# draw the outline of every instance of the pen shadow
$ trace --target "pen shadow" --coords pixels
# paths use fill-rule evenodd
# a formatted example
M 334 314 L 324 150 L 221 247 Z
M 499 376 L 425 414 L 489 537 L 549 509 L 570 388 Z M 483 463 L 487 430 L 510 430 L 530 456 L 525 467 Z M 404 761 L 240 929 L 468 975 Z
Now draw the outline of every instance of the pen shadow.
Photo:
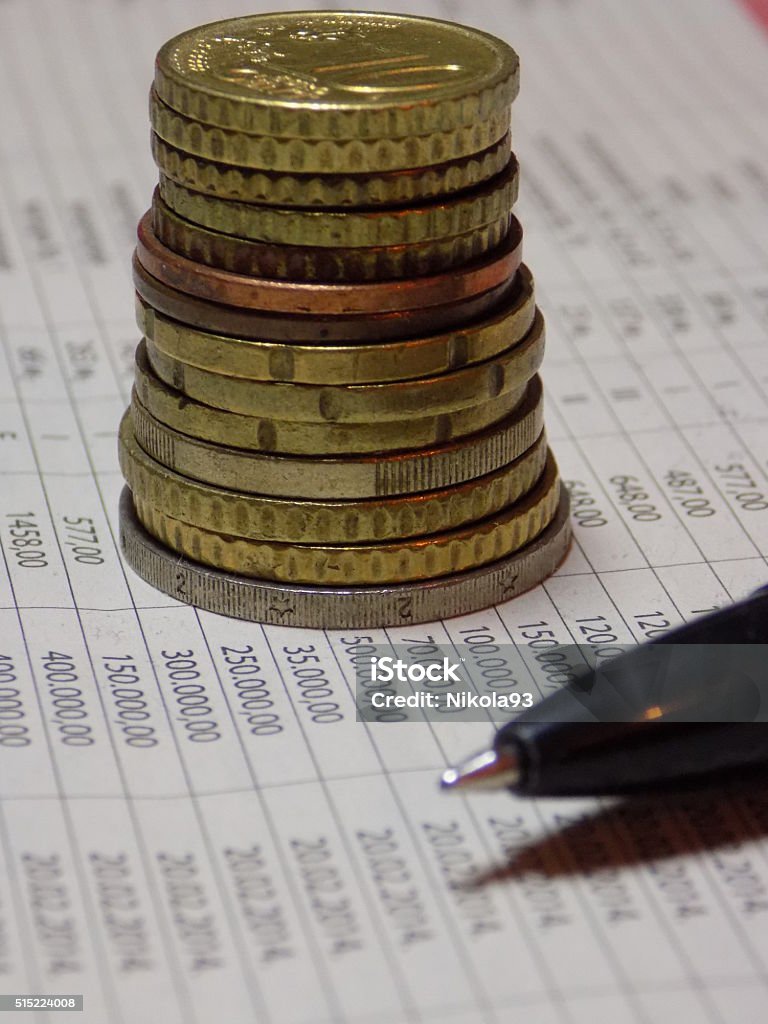
M 661 792 L 639 792 L 602 805 L 595 812 L 575 812 L 572 820 L 541 838 L 509 850 L 508 859 L 474 876 L 470 884 L 474 888 L 521 879 L 532 874 L 560 879 L 652 865 L 661 861 L 703 853 L 720 854 L 721 858 L 737 852 L 745 842 L 768 838 L 768 768 L 761 767 L 729 776 L 715 785 L 690 785 Z M 561 819 L 569 819 L 566 800 L 558 800 L 558 809 Z

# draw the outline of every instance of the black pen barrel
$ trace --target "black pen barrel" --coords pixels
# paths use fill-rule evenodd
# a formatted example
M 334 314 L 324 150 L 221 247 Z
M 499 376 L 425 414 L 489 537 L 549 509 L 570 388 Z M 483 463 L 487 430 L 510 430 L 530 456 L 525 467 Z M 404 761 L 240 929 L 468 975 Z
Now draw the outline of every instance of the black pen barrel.
M 640 723 L 582 723 L 575 729 L 572 724 L 554 723 L 519 724 L 514 730 L 503 730 L 497 737 L 497 749 L 513 749 L 521 764 L 521 781 L 515 790 L 528 796 L 606 794 L 659 787 L 687 778 L 768 762 L 768 723 L 682 723 L 644 722 Z
M 583 668 L 569 684 L 498 731 L 495 750 L 512 752 L 522 765 L 518 790 L 529 795 L 612 792 L 662 785 L 678 779 L 768 761 L 768 592 L 764 588 L 748 599 L 717 613 L 696 619 L 652 643 L 639 646 L 593 670 Z

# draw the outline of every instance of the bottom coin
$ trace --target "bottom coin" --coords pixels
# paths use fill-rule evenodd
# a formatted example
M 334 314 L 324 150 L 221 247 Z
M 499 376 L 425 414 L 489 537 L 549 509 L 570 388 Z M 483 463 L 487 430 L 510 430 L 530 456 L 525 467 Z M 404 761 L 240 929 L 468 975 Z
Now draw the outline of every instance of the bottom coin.
M 275 583 L 248 578 L 210 568 L 181 557 L 153 538 L 138 521 L 129 489 L 124 487 L 120 502 L 120 538 L 122 551 L 130 567 L 149 584 L 180 601 L 219 614 L 250 621 L 306 628 L 329 629 L 381 627 L 432 621 L 467 614 L 513 598 L 537 585 L 553 572 L 564 559 L 571 543 L 568 494 L 563 488 L 555 518 L 535 540 L 510 556 L 476 569 L 421 582 L 383 586 L 364 586 L 337 588 Z

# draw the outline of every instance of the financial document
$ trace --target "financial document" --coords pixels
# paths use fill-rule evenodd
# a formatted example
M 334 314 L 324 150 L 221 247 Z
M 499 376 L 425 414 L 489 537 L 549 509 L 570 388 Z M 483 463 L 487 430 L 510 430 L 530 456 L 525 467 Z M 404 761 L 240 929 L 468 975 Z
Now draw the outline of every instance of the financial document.
M 521 55 L 521 93 L 513 108 L 513 144 L 523 171 L 518 214 L 548 331 L 544 375 L 548 436 L 572 496 L 575 545 L 555 577 L 516 601 L 463 618 L 414 627 L 325 633 L 238 622 L 183 606 L 141 582 L 122 562 L 117 545 L 117 426 L 129 399 L 136 342 L 130 264 L 136 225 L 155 187 L 146 108 L 155 52 L 167 38 L 191 25 L 260 9 L 252 0 L 4 0 L 0 5 L 0 974 L 0 994 L 81 995 L 88 1023 L 443 1024 L 757 1023 L 765 1020 L 768 974 L 768 791 L 759 787 L 616 805 L 594 800 L 518 800 L 504 794 L 458 799 L 437 791 L 440 770 L 491 741 L 491 722 L 366 723 L 355 720 L 354 663 L 373 644 L 447 643 L 467 658 L 536 636 L 564 643 L 641 642 L 690 617 L 738 599 L 766 580 L 768 544 L 768 39 L 753 10 L 732 0 L 394 2 L 384 7 L 463 21 L 505 37 Z M 319 668 L 333 713 L 317 716 L 302 698 L 302 656 Z M 59 1021 L 63 1010 L 2 1010 L 0 1021 Z

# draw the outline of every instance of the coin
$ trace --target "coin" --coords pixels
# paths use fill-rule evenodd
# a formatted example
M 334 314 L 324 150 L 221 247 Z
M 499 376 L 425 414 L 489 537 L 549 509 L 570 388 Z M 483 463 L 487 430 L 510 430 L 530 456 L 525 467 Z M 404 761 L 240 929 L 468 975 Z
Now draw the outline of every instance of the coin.
M 150 104 L 153 152 L 161 175 L 150 212 L 141 221 L 133 265 L 138 321 L 145 333 L 136 351 L 135 386 L 120 430 L 120 466 L 129 485 L 120 501 L 123 551 L 146 579 L 200 606 L 289 624 L 339 626 L 387 613 L 383 624 L 476 609 L 495 596 L 510 597 L 556 566 L 569 545 L 568 502 L 543 431 L 541 385 L 536 374 L 543 355 L 544 329 L 528 271 L 521 267 L 522 229 L 511 211 L 518 192 L 518 166 L 509 144 L 510 105 L 518 89 L 518 59 L 506 43 L 474 29 L 407 15 L 322 10 L 255 15 L 195 28 L 169 41 L 158 54 Z
M 543 358 L 545 335 L 543 317 L 537 312 L 533 326 L 524 340 L 489 360 L 443 375 L 414 380 L 381 384 L 327 385 L 254 381 L 210 372 L 169 356 L 145 341 L 148 360 L 155 374 L 169 386 L 205 405 L 249 416 L 284 418 L 302 422 L 351 423 L 369 424 L 456 412 L 520 389 L 537 371 Z
M 372 210 L 285 207 L 226 200 L 194 191 L 161 174 L 159 184 L 160 196 L 169 207 L 186 220 L 240 238 L 282 245 L 302 245 L 324 247 L 357 247 L 403 245 L 439 240 L 475 229 L 497 221 L 508 213 L 517 200 L 519 178 L 517 161 L 512 155 L 506 168 L 492 179 L 456 196 L 441 197 L 419 206 L 378 207 Z
M 164 141 L 185 152 L 220 163 L 279 172 L 344 174 L 349 173 L 388 172 L 442 163 L 477 153 L 491 146 L 510 131 L 510 114 L 508 109 L 471 125 L 444 132 L 385 139 L 362 139 L 317 140 L 255 135 L 208 125 L 184 116 L 162 102 L 153 90 L 150 96 L 150 115 L 152 128 Z
M 532 588 L 554 572 L 567 555 L 572 538 L 567 491 L 562 488 L 559 506 L 551 523 L 531 543 L 506 558 L 461 574 L 449 574 L 438 579 L 383 587 L 311 587 L 249 579 L 192 562 L 163 546 L 142 527 L 134 510 L 131 494 L 126 486 L 120 498 L 120 544 L 127 563 L 145 581 L 175 599 L 221 615 L 268 624 L 319 629 L 371 628 L 435 621 L 476 611 L 509 600 Z
M 245 415 L 213 408 L 193 400 L 163 383 L 151 370 L 143 342 L 136 352 L 135 388 L 142 403 L 155 418 L 183 433 L 216 443 L 265 452 L 323 455 L 419 448 L 446 442 L 481 429 L 509 414 L 524 395 L 525 386 L 467 409 L 431 416 L 374 423 L 341 424 L 324 422 L 307 422 Z
M 502 242 L 509 229 L 510 217 L 508 212 L 494 222 L 442 239 L 413 244 L 346 248 L 328 246 L 280 245 L 239 238 L 192 223 L 170 209 L 156 191 L 152 204 L 152 227 L 158 239 L 171 250 L 197 263 L 242 275 L 299 282 L 374 281 L 437 273 L 481 257 Z
M 221 198 L 257 203 L 269 203 L 283 206 L 358 207 L 415 203 L 451 194 L 482 183 L 500 172 L 510 159 L 510 139 L 508 134 L 486 149 L 463 158 L 435 165 L 374 174 L 298 174 L 271 172 L 233 166 L 199 158 L 169 145 L 153 132 L 151 136 L 152 154 L 159 169 L 168 177 L 189 188 Z
M 505 282 L 516 272 L 522 257 L 522 230 L 516 218 L 512 217 L 509 233 L 501 246 L 470 264 L 439 274 L 399 281 L 395 286 L 390 282 L 327 284 L 299 283 L 238 275 L 194 262 L 174 252 L 160 242 L 154 232 L 149 211 L 138 225 L 137 257 L 147 271 L 167 285 L 198 297 L 236 307 L 297 314 L 324 315 L 340 315 L 410 311 L 443 304 L 449 300 L 471 298 Z
M 131 490 L 139 499 L 178 520 L 206 530 L 239 537 L 303 544 L 336 544 L 370 542 L 435 533 L 458 528 L 464 524 L 487 517 L 519 499 L 533 487 L 543 471 L 547 453 L 545 435 L 514 462 L 486 476 L 438 491 L 366 501 L 320 500 L 304 501 L 251 494 L 211 487 L 170 470 L 147 455 L 135 439 L 131 415 L 128 411 L 122 419 L 119 436 L 120 467 Z
M 156 419 L 134 394 L 132 404 L 132 418 L 136 438 L 141 447 L 155 460 L 185 476 L 227 489 L 300 499 L 357 499 L 438 490 L 489 474 L 518 458 L 536 442 L 542 431 L 542 393 L 539 377 L 534 377 L 528 385 L 524 397 L 512 413 L 487 428 L 459 440 L 425 449 L 378 454 L 348 455 L 336 459 L 312 454 L 306 457 L 265 454 L 210 443 L 180 432 Z
M 196 120 L 257 134 L 316 139 L 380 139 L 449 130 L 481 120 L 510 105 L 519 89 L 518 56 L 506 43 L 484 32 L 445 21 L 395 14 L 302 11 L 262 14 L 216 22 L 189 30 L 166 42 L 156 57 L 155 88 L 165 102 Z
M 473 298 L 447 302 L 443 305 L 389 313 L 344 316 L 340 315 L 323 316 L 272 314 L 234 307 L 197 298 L 164 284 L 145 270 L 134 254 L 133 278 L 137 293 L 158 311 L 184 323 L 210 331 L 246 338 L 325 345 L 334 342 L 369 342 L 373 339 L 382 341 L 419 336 L 457 328 L 495 309 L 515 288 L 515 281 L 506 281 Z
M 165 317 L 137 295 L 136 316 L 139 329 L 159 350 L 176 359 L 216 373 L 256 380 L 292 381 L 300 383 L 327 384 L 377 383 L 438 375 L 486 360 L 522 340 L 532 325 L 535 310 L 533 280 L 525 264 L 519 267 L 515 292 L 494 315 L 448 332 L 392 343 L 357 344 L 348 346 L 322 345 L 303 345 L 244 339 L 200 330 Z
M 178 553 L 199 562 L 242 575 L 283 582 L 335 586 L 388 584 L 416 581 L 468 570 L 505 557 L 529 543 L 553 520 L 559 501 L 560 483 L 555 462 L 550 452 L 543 473 L 533 488 L 516 502 L 482 520 L 448 531 L 376 544 L 289 544 L 261 539 L 248 539 L 201 529 L 184 522 L 155 507 L 134 492 L 133 499 L 138 517 L 147 530 Z

